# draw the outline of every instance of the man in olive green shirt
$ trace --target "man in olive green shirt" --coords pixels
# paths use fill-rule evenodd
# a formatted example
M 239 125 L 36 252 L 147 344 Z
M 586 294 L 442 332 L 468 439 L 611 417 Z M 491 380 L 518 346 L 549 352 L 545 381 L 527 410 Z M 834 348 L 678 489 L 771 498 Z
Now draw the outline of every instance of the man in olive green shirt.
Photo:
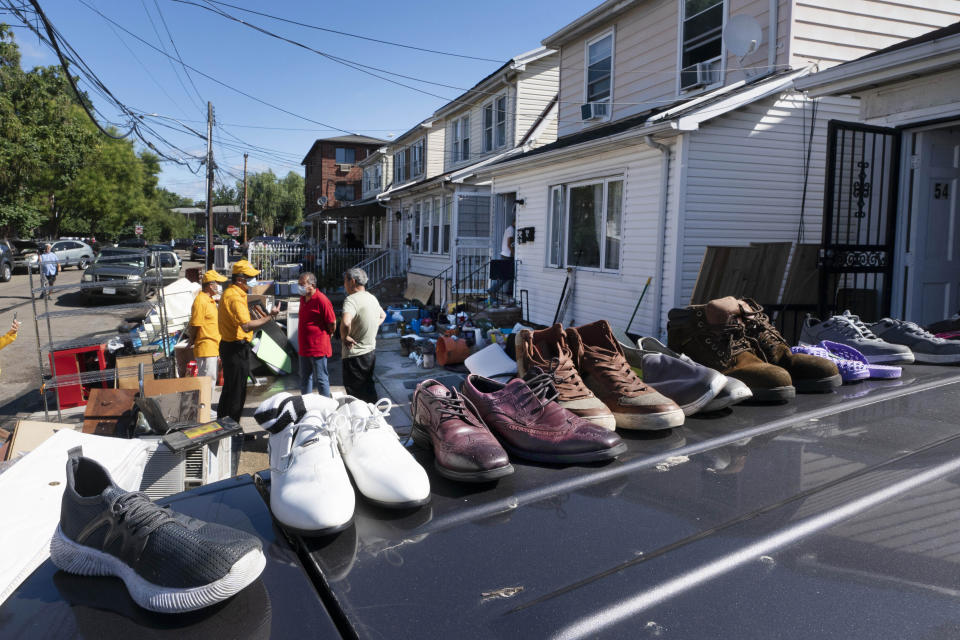
M 376 334 L 386 315 L 375 296 L 365 290 L 368 278 L 363 269 L 351 268 L 344 275 L 344 287 L 348 295 L 344 301 L 340 332 L 343 348 L 342 356 L 343 384 L 348 394 L 364 401 L 373 403 L 377 401 L 373 376 L 375 365 Z

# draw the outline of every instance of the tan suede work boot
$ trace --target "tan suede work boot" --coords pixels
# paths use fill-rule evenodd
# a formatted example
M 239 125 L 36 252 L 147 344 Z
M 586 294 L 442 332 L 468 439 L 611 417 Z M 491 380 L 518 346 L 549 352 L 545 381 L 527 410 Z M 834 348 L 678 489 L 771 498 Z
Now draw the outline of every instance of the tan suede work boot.
M 750 298 L 740 299 L 741 315 L 745 328 L 745 335 L 755 343 L 755 348 L 761 350 L 767 362 L 784 368 L 789 372 L 797 392 L 806 393 L 822 393 L 829 392 L 842 385 L 842 378 L 835 363 L 827 359 L 810 355 L 792 353 L 790 346 L 763 311 L 763 307 Z
M 735 298 L 728 296 L 705 304 L 671 309 L 668 315 L 668 344 L 671 349 L 687 355 L 696 362 L 715 369 L 728 376 L 739 379 L 751 389 L 754 402 L 771 403 L 785 402 L 794 398 L 796 392 L 789 372 L 781 367 L 768 363 L 755 353 L 753 346 L 746 336 L 739 303 Z

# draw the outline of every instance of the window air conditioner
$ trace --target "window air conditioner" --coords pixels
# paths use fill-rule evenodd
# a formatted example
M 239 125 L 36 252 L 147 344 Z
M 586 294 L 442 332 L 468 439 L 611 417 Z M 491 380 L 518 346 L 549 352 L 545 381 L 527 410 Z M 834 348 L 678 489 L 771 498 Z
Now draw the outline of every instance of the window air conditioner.
M 697 85 L 710 85 L 719 81 L 720 67 L 720 59 L 710 61 L 697 63 L 696 67 L 697 81 Z
M 594 102 L 581 105 L 581 120 L 584 121 L 599 119 L 607 117 L 608 111 L 608 103 L 604 102 Z
M 187 452 L 172 452 L 159 438 L 146 437 L 142 440 L 152 441 L 156 443 L 155 448 L 149 451 L 140 490 L 145 492 L 152 499 L 157 500 L 182 491 L 231 477 L 232 473 L 232 438 L 226 438 Z

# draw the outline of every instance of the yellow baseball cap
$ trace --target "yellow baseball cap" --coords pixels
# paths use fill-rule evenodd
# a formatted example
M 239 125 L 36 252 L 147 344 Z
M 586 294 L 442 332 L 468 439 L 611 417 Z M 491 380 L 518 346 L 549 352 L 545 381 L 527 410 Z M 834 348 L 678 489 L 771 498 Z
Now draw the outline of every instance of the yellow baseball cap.
M 224 282 L 229 279 L 223 276 L 216 271 L 211 269 L 205 272 L 202 277 L 202 283 L 217 282 Z
M 242 259 L 232 264 L 232 275 L 241 275 L 251 277 L 257 276 L 260 272 L 252 267 L 252 265 L 246 259 Z

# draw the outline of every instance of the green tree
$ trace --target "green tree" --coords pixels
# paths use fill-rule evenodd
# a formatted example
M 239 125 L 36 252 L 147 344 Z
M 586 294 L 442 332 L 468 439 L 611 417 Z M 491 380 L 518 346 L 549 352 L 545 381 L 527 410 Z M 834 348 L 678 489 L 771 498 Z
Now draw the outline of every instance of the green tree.
M 234 188 L 224 185 L 219 185 L 214 189 L 212 202 L 214 206 L 225 205 L 233 205 L 238 204 L 238 198 L 236 190 Z
M 273 235 L 279 221 L 282 226 L 281 212 L 282 208 L 283 192 L 275 175 L 271 170 L 248 175 L 247 185 L 248 203 L 248 210 L 251 215 L 256 216 L 260 226 L 267 235 Z
M 7 25 L 0 24 L 0 233 L 28 235 L 52 216 L 56 225 L 57 202 L 55 194 L 71 182 L 84 165 L 99 136 L 91 122 L 87 119 L 70 88 L 62 68 L 58 66 L 39 67 L 25 73 L 20 66 L 20 53 L 11 30 Z
M 299 226 L 303 219 L 303 214 L 305 207 L 304 178 L 291 170 L 280 182 L 282 197 L 280 209 L 280 217 L 284 226 Z

